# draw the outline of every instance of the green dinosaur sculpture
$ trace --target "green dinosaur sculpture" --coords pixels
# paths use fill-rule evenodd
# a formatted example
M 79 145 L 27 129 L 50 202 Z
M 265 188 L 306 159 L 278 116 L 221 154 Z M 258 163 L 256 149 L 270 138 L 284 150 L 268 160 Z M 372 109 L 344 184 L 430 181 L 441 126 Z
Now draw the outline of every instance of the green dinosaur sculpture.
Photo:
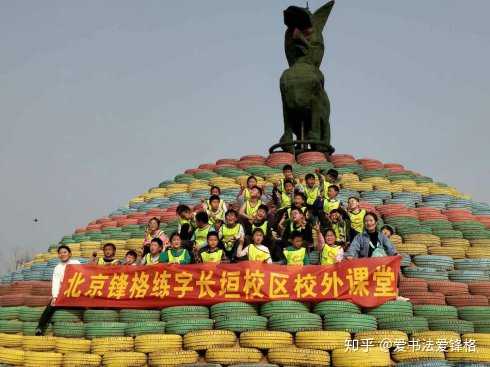
M 324 77 L 319 68 L 324 54 L 324 42 L 322 33 L 335 1 L 331 1 L 321 7 L 312 14 L 309 9 L 293 6 L 288 7 L 284 12 L 284 22 L 287 27 L 285 34 L 285 52 L 289 67 L 282 75 L 280 79 L 280 87 L 283 107 L 284 127 L 284 133 L 278 145 L 286 151 L 293 151 L 294 146 L 293 139 L 293 133 L 297 140 L 307 141 L 311 149 L 332 153 L 334 149 L 330 146 L 330 103 L 324 88 Z

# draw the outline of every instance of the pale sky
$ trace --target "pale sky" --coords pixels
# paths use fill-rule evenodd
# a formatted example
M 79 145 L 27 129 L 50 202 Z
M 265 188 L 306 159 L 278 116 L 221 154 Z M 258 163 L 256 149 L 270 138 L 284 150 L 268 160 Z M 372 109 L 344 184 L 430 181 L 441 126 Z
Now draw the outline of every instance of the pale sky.
M 0 242 L 4 253 L 18 247 L 43 250 L 74 229 L 108 213 L 156 184 L 198 164 L 246 154 L 264 154 L 282 133 L 282 114 L 278 80 L 287 63 L 284 56 L 282 10 L 291 4 L 304 6 L 304 2 L 276 1 L 43 1 L 1 1 L 0 6 Z M 326 27 L 326 54 L 322 66 L 332 106 L 332 143 L 338 152 L 399 163 L 454 186 L 478 200 L 490 201 L 489 183 L 490 49 L 489 1 L 483 0 L 462 1 L 450 0 L 389 1 L 338 0 Z M 308 1 L 314 10 L 323 2 Z

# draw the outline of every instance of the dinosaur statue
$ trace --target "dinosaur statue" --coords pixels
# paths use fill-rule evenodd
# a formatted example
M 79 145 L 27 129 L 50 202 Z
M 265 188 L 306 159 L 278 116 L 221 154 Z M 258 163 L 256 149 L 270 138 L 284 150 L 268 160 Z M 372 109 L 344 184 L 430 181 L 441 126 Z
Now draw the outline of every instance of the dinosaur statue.
M 285 34 L 285 52 L 289 67 L 283 73 L 280 79 L 280 88 L 283 107 L 284 127 L 284 133 L 278 145 L 285 151 L 294 151 L 293 133 L 297 140 L 307 141 L 311 149 L 325 152 L 331 154 L 334 150 L 330 144 L 330 125 L 329 121 L 330 109 L 330 103 L 324 88 L 324 76 L 319 68 L 324 54 L 324 42 L 322 33 L 335 1 L 331 1 L 321 7 L 312 14 L 309 9 L 295 6 L 288 7 L 284 12 L 284 22 L 287 27 Z

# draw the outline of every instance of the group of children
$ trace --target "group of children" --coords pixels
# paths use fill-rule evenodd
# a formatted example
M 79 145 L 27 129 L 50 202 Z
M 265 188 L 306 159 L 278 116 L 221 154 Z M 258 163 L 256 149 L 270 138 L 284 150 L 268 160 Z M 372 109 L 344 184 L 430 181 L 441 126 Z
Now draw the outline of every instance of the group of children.
M 307 174 L 302 183 L 294 177 L 292 166 L 286 164 L 283 168 L 283 178 L 274 184 L 272 195 L 266 196 L 256 177 L 250 176 L 237 197 L 237 202 L 228 205 L 220 198 L 221 190 L 216 186 L 211 187 L 209 199 L 203 200 L 201 208 L 196 212 L 186 205 L 179 205 L 176 210 L 179 222 L 177 231 L 168 238 L 159 228 L 160 224 L 158 218 L 153 218 L 149 223 L 142 254 L 138 255 L 135 251 L 128 251 L 123 262 L 118 262 L 115 258 L 115 246 L 109 242 L 103 247 L 104 256 L 99 258 L 94 254 L 92 262 L 100 265 L 121 263 L 127 265 L 150 265 L 160 263 L 174 263 L 181 264 L 214 262 L 219 263 L 245 260 L 294 265 L 310 264 L 309 253 L 316 247 L 320 255 L 320 264 L 330 265 L 343 260 L 344 253 L 353 238 L 364 231 L 364 218 L 366 211 L 360 207 L 358 198 L 354 197 L 349 198 L 346 207 L 339 199 L 338 172 L 332 169 L 327 172 L 317 171 L 313 174 Z M 389 238 L 393 233 L 393 229 L 385 225 L 382 233 Z

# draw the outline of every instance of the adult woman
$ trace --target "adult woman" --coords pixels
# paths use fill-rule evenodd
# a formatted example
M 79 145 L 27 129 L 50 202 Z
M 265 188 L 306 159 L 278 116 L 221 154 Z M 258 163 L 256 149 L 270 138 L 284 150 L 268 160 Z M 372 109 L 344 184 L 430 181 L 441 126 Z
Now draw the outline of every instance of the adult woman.
M 391 242 L 382 232 L 378 231 L 377 226 L 378 218 L 376 214 L 369 211 L 364 217 L 364 231 L 356 236 L 351 243 L 347 251 L 345 252 L 344 257 L 349 260 L 355 258 L 377 257 L 384 256 L 392 256 L 397 254 L 396 250 Z
M 150 244 L 153 238 L 158 238 L 162 241 L 164 246 L 163 249 L 164 251 L 167 247 L 169 242 L 167 237 L 164 232 L 160 228 L 160 219 L 154 217 L 149 220 L 145 234 L 143 245 L 143 256 L 150 252 Z

